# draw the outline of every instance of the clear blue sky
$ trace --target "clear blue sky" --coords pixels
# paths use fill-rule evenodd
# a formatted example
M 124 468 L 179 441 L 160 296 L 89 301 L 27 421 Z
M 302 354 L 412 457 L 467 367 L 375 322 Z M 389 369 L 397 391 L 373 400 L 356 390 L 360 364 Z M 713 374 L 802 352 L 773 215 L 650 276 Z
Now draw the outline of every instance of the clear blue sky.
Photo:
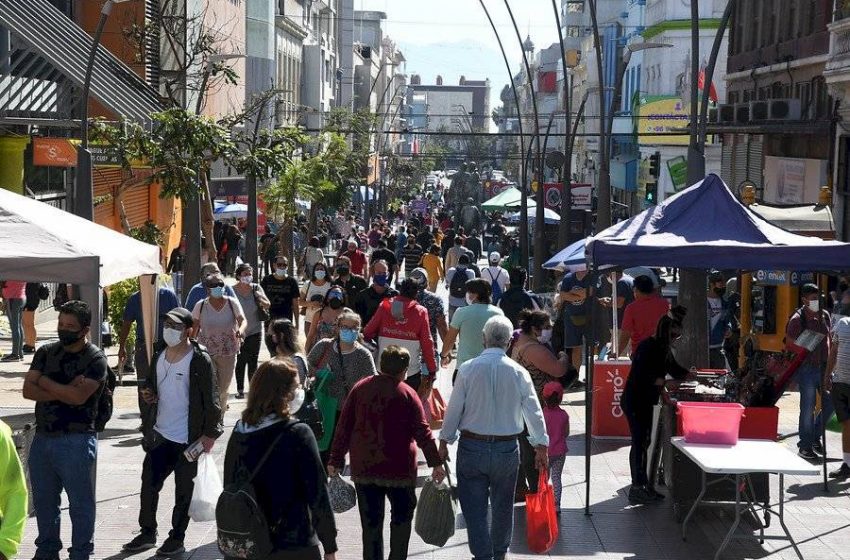
M 424 83 L 433 83 L 439 73 L 447 83 L 456 83 L 461 74 L 470 79 L 490 79 L 492 84 L 491 105 L 498 104 L 498 93 L 510 80 L 492 31 L 478 0 L 355 0 L 355 9 L 384 11 L 387 15 L 386 26 L 387 34 L 399 45 L 407 60 L 407 72 L 421 74 Z M 551 0 L 510 0 L 523 39 L 529 34 L 538 49 L 559 41 Z M 515 73 L 520 69 L 521 51 L 513 28 L 502 0 L 485 0 L 496 24 Z

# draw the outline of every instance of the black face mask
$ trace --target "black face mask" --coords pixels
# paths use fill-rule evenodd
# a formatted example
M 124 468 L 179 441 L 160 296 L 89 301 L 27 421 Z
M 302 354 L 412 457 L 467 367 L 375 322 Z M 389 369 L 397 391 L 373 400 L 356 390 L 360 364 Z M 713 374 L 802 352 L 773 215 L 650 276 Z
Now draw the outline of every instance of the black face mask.
M 722 297 L 726 292 L 726 288 L 724 287 L 715 287 L 713 290 L 716 295 L 720 297 Z
M 848 289 L 850 286 L 846 283 L 843 282 L 838 284 L 838 289 L 839 293 L 842 293 Z
M 334 298 L 330 299 L 328 304 L 330 308 L 335 310 L 341 308 L 343 304 L 341 300 Z
M 349 274 L 350 270 L 349 268 L 345 267 L 340 267 L 336 269 L 338 276 L 345 276 Z
M 273 335 L 267 334 L 264 338 L 265 345 L 271 357 L 274 357 L 277 353 L 277 343 L 273 340 Z
M 65 346 L 70 346 L 74 344 L 80 340 L 82 336 L 82 330 L 78 331 L 75 331 L 63 329 L 58 329 L 57 334 L 59 341 Z

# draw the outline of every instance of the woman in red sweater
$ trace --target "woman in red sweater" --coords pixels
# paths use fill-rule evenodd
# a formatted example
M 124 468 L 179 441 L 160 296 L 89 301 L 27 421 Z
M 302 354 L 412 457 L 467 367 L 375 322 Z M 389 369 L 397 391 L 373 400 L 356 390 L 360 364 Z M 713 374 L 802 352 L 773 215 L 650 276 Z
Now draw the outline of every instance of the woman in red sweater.
M 383 560 L 383 524 L 386 498 L 391 506 L 390 560 L 406 559 L 416 501 L 415 488 L 417 474 L 416 445 L 421 448 L 432 471 L 432 477 L 438 484 L 446 475 L 418 394 L 404 382 L 411 356 L 406 349 L 391 344 L 382 353 L 380 359 L 380 375 L 365 378 L 355 385 L 346 399 L 336 430 L 327 471 L 329 476 L 338 476 L 344 465 L 346 454 L 350 452 L 351 474 L 356 488 L 361 518 L 364 560 Z

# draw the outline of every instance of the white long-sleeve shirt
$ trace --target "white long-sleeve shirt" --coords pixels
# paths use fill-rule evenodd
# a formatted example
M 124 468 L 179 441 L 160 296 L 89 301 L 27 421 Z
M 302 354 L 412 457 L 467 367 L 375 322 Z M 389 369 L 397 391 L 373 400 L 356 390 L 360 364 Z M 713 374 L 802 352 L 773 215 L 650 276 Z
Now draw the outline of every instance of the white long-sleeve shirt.
M 529 433 L 528 440 L 533 446 L 549 444 L 542 410 L 529 374 L 524 368 L 506 356 L 505 351 L 497 348 L 487 348 L 477 357 L 467 362 L 460 367 L 440 433 L 440 439 L 452 443 L 458 439 L 459 431 L 464 430 L 482 435 L 503 436 L 520 434 L 526 424 Z

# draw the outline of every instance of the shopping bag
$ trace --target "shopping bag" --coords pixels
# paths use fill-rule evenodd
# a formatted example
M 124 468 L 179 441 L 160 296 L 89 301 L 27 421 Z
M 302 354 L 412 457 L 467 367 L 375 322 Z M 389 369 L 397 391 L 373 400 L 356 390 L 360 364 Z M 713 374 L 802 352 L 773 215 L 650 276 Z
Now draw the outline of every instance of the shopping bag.
M 329 498 L 332 509 L 335 513 L 343 513 L 353 508 L 356 504 L 356 490 L 354 486 L 344 480 L 338 475 L 329 478 L 328 487 Z
M 433 388 L 431 391 L 426 403 L 426 417 L 428 417 L 430 428 L 433 430 L 442 428 L 446 410 L 446 404 L 440 392 L 437 388 Z
M 194 482 L 194 488 L 189 510 L 190 518 L 196 522 L 214 521 L 216 517 L 216 506 L 223 489 L 222 482 L 215 461 L 209 453 L 202 453 L 198 459 L 198 470 Z
M 842 433 L 843 428 L 841 422 L 839 422 L 835 413 L 834 412 L 827 422 L 825 428 L 829 431 L 838 433 Z
M 554 545 L 558 536 L 558 522 L 555 508 L 554 495 L 554 490 L 546 470 L 541 470 L 539 476 L 538 489 L 536 493 L 526 493 L 527 538 L 529 549 L 535 553 L 542 554 L 548 552 Z
M 329 395 L 325 388 L 328 382 L 334 374 L 327 367 L 316 372 L 316 376 L 319 381 L 316 385 L 315 390 L 316 402 L 320 411 L 322 416 L 323 432 L 323 436 L 318 442 L 318 449 L 324 452 L 330 448 L 333 438 L 338 406 L 338 399 Z
M 438 485 L 430 478 L 425 481 L 417 504 L 414 527 L 416 532 L 425 543 L 433 546 L 442 547 L 455 534 L 456 512 L 456 505 L 452 496 L 452 492 L 448 469 L 446 468 L 447 478 Z

